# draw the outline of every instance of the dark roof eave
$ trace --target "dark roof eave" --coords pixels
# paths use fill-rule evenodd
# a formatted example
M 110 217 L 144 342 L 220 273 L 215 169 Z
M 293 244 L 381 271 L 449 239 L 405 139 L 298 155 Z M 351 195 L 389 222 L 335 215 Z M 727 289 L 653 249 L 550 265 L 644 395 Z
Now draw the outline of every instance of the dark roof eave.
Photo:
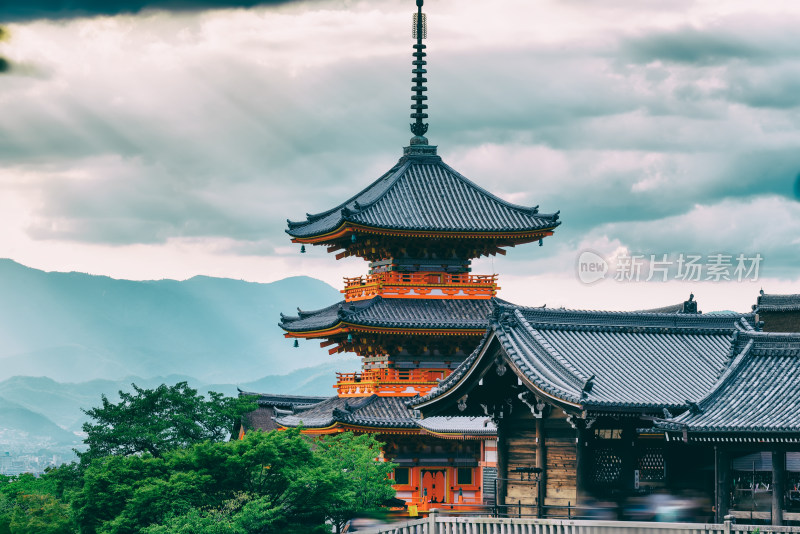
M 452 239 L 464 239 L 463 234 L 467 234 L 476 239 L 489 239 L 496 238 L 497 234 L 512 234 L 508 239 L 513 239 L 513 234 L 535 234 L 551 232 L 561 225 L 561 221 L 552 221 L 552 225 L 532 227 L 523 229 L 502 227 L 488 231 L 484 229 L 466 228 L 433 228 L 427 227 L 413 228 L 390 225 L 380 226 L 369 226 L 347 218 L 343 218 L 340 224 L 331 230 L 326 230 L 316 234 L 300 234 L 294 233 L 289 229 L 283 230 L 297 242 L 307 242 L 311 240 L 318 240 L 310 244 L 326 245 L 339 239 L 338 234 L 346 230 L 348 226 L 354 231 L 360 230 L 365 233 L 400 232 L 407 234 L 452 234 Z M 540 237 L 532 236 L 529 240 L 534 241 Z M 330 239 L 320 240 L 330 234 Z

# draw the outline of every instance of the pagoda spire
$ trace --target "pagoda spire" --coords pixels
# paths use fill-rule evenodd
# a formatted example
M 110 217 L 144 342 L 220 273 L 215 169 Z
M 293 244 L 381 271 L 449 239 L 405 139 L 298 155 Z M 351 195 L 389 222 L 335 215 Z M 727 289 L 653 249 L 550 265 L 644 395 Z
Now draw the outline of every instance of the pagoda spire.
M 415 0 L 418 9 L 413 18 L 412 36 L 417 42 L 413 45 L 414 51 L 413 55 L 414 59 L 412 72 L 414 76 L 411 81 L 415 84 L 412 88 L 413 94 L 411 98 L 414 102 L 411 106 L 412 112 L 410 116 L 415 122 L 409 125 L 415 137 L 411 139 L 411 145 L 427 145 L 428 141 L 424 136 L 428 129 L 428 124 L 422 121 L 429 117 L 425 111 L 429 106 L 424 103 L 428 97 L 424 94 L 428 88 L 423 84 L 428 80 L 423 76 L 427 72 L 425 68 L 426 64 L 424 50 L 427 46 L 422 42 L 427 36 L 426 15 L 422 12 L 423 0 Z

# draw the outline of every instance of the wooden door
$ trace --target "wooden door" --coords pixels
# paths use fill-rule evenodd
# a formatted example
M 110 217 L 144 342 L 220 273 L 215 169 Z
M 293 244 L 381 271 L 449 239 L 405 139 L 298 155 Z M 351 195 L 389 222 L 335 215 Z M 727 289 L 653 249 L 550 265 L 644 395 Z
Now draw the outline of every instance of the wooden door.
M 422 470 L 422 478 L 423 498 L 426 502 L 435 503 L 441 503 L 445 502 L 445 495 L 446 483 L 445 470 L 427 470 Z

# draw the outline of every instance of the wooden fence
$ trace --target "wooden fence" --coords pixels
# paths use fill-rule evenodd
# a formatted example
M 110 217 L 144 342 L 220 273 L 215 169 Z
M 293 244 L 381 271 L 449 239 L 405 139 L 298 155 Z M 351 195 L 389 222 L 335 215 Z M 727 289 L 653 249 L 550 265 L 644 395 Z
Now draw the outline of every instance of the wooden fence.
M 434 511 L 426 518 L 393 524 L 382 527 L 358 530 L 358 534 L 737 534 L 742 533 L 777 534 L 800 533 L 800 527 L 731 524 L 731 520 L 721 524 L 675 523 L 578 520 L 558 520 L 548 519 L 469 517 L 441 516 Z

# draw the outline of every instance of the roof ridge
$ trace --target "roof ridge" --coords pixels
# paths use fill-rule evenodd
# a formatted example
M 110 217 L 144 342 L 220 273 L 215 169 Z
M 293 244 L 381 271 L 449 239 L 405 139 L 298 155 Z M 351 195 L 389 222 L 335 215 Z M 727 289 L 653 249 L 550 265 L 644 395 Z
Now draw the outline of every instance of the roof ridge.
M 357 198 L 373 188 L 373 187 L 378 186 L 381 181 L 387 179 L 387 176 L 392 174 L 396 175 L 392 179 L 396 180 L 398 174 L 406 164 L 399 160 L 395 165 L 371 183 L 364 189 L 358 192 L 343 202 L 326 211 L 314 214 L 306 214 L 308 218 L 304 221 L 292 221 L 287 219 L 288 226 L 292 228 L 314 222 L 334 213 L 344 208 L 349 204 L 355 202 Z M 392 186 L 388 185 L 387 189 Z M 380 196 L 386 193 L 384 192 Z
M 768 332 L 751 330 L 753 331 L 744 331 L 739 333 L 739 336 L 757 340 L 781 340 L 796 341 L 800 342 L 800 332 Z
M 363 213 L 374 206 L 379 201 L 385 197 L 388 193 L 398 182 L 405 174 L 411 164 L 408 160 L 405 162 L 396 164 L 395 168 L 397 168 L 390 180 L 391 183 L 387 184 L 383 191 L 371 201 L 365 204 L 359 204 L 359 205 L 356 210 L 357 213 Z M 342 217 L 345 221 L 352 213 Z M 332 213 L 337 208 L 333 208 L 328 214 Z M 344 204 L 341 209 L 347 207 Z M 353 202 L 358 204 L 356 200 Z M 358 194 L 353 199 L 360 195 Z
M 317 314 L 325 311 L 330 310 L 337 306 L 340 306 L 347 301 L 343 300 L 338 302 L 317 310 L 301 310 L 298 306 L 297 308 L 298 314 L 297 318 L 303 318 L 302 315 L 306 315 L 307 316 Z M 294 316 L 285 316 L 282 312 L 280 317 L 284 317 L 290 319 Z
M 590 377 L 585 376 L 576 368 L 565 359 L 551 344 L 547 342 L 541 334 L 531 325 L 520 311 L 516 309 L 515 316 L 520 323 L 531 333 L 533 341 L 563 368 L 569 372 L 568 379 L 577 387 L 581 389 L 585 383 Z
M 734 312 L 723 314 L 706 313 L 708 314 L 699 313 L 655 312 L 644 310 L 601 310 L 566 308 L 563 307 L 557 308 L 542 306 L 529 306 L 510 304 L 513 307 L 525 310 L 536 311 L 545 311 L 554 313 L 575 314 L 590 314 L 614 316 L 628 315 L 633 316 L 674 317 L 678 317 L 682 320 L 696 319 L 705 320 L 711 320 L 728 317 L 741 317 L 754 316 L 754 312 Z
M 734 371 L 741 367 L 741 365 L 753 346 L 754 342 L 750 339 L 748 342 L 730 364 L 727 366 L 711 389 L 700 399 L 694 402 L 699 406 L 704 406 L 719 394 L 721 389 L 731 378 L 734 374 Z M 731 343 L 735 344 L 737 340 L 733 339 Z
M 269 397 L 273 398 L 284 399 L 319 399 L 320 401 L 327 400 L 333 397 L 329 396 L 301 395 L 277 394 L 267 393 L 263 393 L 247 391 L 242 390 L 237 387 L 239 394 L 249 396 Z
M 524 212 L 528 215 L 535 215 L 541 218 L 546 219 L 551 218 L 556 225 L 561 225 L 558 221 L 560 210 L 552 214 L 539 214 L 538 210 L 539 206 L 524 206 L 506 201 L 477 184 L 451 167 L 443 161 L 439 164 L 442 166 L 457 179 L 473 187 L 502 204 L 513 209 Z
M 480 355 L 486 345 L 487 342 L 495 333 L 489 324 L 480 341 L 470 355 L 465 358 L 456 368 L 425 395 L 412 397 L 403 403 L 408 407 L 413 408 L 418 405 L 432 399 L 449 390 L 453 383 L 461 379 Z
M 538 375 L 544 384 L 536 384 L 539 387 L 570 402 L 581 402 L 579 392 L 581 388 L 577 386 L 573 375 L 572 379 L 562 377 L 560 373 L 555 370 L 545 366 L 550 373 L 556 376 L 566 386 L 572 385 L 576 386 L 576 391 L 569 391 L 564 387 L 555 383 L 550 379 L 541 376 L 541 373 L 531 366 L 522 356 L 521 352 L 517 349 L 508 332 L 501 328 L 500 322 L 495 319 L 490 323 L 490 327 L 494 330 L 498 340 L 513 364 L 521 371 L 527 375 L 534 374 Z M 551 355 L 546 351 L 544 352 L 545 360 L 552 359 Z M 550 365 L 554 365 L 551 360 Z
M 600 332 L 639 333 L 657 332 L 662 333 L 701 334 L 717 335 L 722 331 L 731 331 L 735 328 L 687 326 L 641 325 L 596 324 L 548 323 L 535 321 L 530 324 L 536 325 L 536 329 L 547 330 L 579 331 Z

